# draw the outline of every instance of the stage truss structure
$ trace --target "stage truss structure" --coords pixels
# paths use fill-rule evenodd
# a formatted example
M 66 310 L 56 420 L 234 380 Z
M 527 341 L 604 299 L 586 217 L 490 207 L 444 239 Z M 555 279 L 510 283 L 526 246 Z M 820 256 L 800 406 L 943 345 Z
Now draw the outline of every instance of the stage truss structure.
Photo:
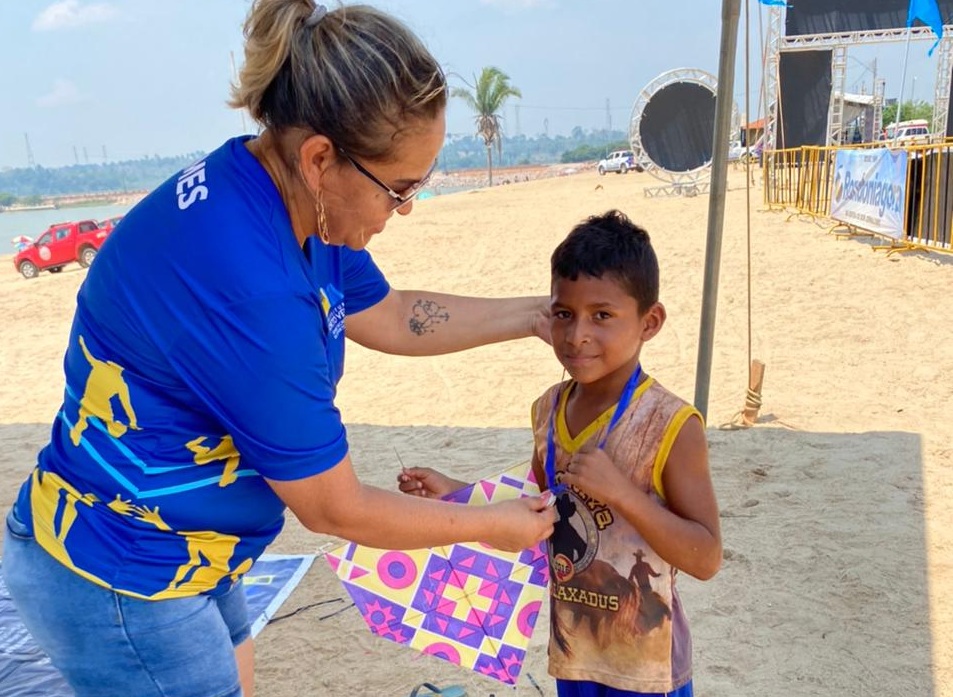
M 677 195 L 692 196 L 709 192 L 710 182 L 710 160 L 700 167 L 685 171 L 671 170 L 652 160 L 643 145 L 640 127 L 645 109 L 653 96 L 668 86 L 679 83 L 691 83 L 699 85 L 709 90 L 714 98 L 717 93 L 717 77 L 703 70 L 692 68 L 678 68 L 660 74 L 646 85 L 640 92 L 633 106 L 630 119 L 629 134 L 630 145 L 634 155 L 637 169 L 640 165 L 644 170 L 665 183 L 663 187 L 648 187 L 644 190 L 646 197 L 655 197 Z M 737 122 L 737 113 L 732 119 Z
M 847 49 L 852 46 L 904 41 L 910 36 L 911 41 L 927 39 L 936 40 L 931 28 L 922 26 L 827 34 L 803 35 L 788 37 L 784 35 L 784 7 L 772 6 L 768 9 L 768 19 L 764 73 L 765 95 L 768 95 L 765 113 L 764 148 L 774 150 L 777 146 L 777 105 L 779 97 L 779 65 L 781 52 L 832 49 L 832 91 L 828 114 L 827 146 L 840 146 L 843 133 L 844 96 L 846 81 Z M 934 53 L 937 59 L 934 93 L 933 133 L 946 135 L 950 95 L 951 69 L 953 65 L 953 40 L 950 36 L 950 26 L 944 25 L 944 36 Z M 882 129 L 881 119 L 884 102 L 885 83 L 879 79 L 874 86 L 874 102 L 873 106 L 875 134 Z

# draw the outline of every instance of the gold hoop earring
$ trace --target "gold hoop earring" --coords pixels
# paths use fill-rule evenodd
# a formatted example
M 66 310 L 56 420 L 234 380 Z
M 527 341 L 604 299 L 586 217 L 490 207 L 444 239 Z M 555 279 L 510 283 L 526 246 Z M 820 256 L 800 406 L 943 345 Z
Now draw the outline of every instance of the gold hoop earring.
M 330 242 L 329 228 L 322 196 L 320 192 L 316 196 L 317 229 L 317 233 L 323 244 L 328 245 Z

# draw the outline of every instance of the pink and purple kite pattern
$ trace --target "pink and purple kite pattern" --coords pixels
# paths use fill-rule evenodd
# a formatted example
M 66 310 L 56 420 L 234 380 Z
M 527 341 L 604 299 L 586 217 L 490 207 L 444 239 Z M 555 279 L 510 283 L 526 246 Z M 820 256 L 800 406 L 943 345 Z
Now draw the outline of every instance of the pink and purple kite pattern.
M 473 670 L 507 684 L 515 684 L 547 589 L 548 567 L 544 543 L 518 553 L 503 552 L 479 543 L 409 551 L 379 550 L 349 543 L 326 555 L 372 633 Z M 451 494 L 446 500 L 476 506 L 540 493 L 528 463 L 523 463 Z

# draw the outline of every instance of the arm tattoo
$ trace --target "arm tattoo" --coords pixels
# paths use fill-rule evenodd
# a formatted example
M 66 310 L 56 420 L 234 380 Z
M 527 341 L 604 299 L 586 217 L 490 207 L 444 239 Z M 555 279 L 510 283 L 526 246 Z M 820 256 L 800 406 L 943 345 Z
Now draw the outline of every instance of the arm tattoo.
M 412 309 L 412 315 L 409 320 L 409 328 L 416 335 L 421 336 L 427 333 L 432 333 L 435 331 L 434 326 L 443 322 L 449 321 L 450 317 L 449 313 L 444 307 L 433 301 L 420 299 L 416 301 Z

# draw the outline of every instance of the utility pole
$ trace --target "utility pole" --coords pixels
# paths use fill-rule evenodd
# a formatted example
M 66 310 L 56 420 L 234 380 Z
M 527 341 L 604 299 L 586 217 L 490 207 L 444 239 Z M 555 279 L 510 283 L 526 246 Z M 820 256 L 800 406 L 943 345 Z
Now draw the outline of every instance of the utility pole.
M 33 152 L 30 143 L 28 134 L 24 133 L 27 155 L 28 167 L 34 170 L 36 166 Z
M 80 162 L 77 149 L 75 145 L 73 145 L 73 149 L 75 164 L 79 166 Z
M 518 103 L 514 105 L 515 109 L 515 120 L 514 118 L 515 135 L 518 136 L 520 135 L 520 106 Z
M 89 164 L 89 159 L 88 152 L 86 146 L 83 146 L 83 153 L 85 164 Z
M 231 70 L 233 79 L 237 85 L 238 79 L 238 75 L 235 62 L 234 55 L 234 51 L 229 51 L 230 58 Z M 247 128 L 245 118 L 245 110 L 240 108 L 239 112 L 241 117 L 242 127 L 242 132 L 245 133 L 247 132 Z
M 606 128 L 609 133 L 612 129 L 612 119 L 611 114 L 610 99 L 606 97 Z
M 108 158 L 107 157 L 107 150 L 105 145 L 103 145 L 102 148 L 103 162 L 106 163 Z

